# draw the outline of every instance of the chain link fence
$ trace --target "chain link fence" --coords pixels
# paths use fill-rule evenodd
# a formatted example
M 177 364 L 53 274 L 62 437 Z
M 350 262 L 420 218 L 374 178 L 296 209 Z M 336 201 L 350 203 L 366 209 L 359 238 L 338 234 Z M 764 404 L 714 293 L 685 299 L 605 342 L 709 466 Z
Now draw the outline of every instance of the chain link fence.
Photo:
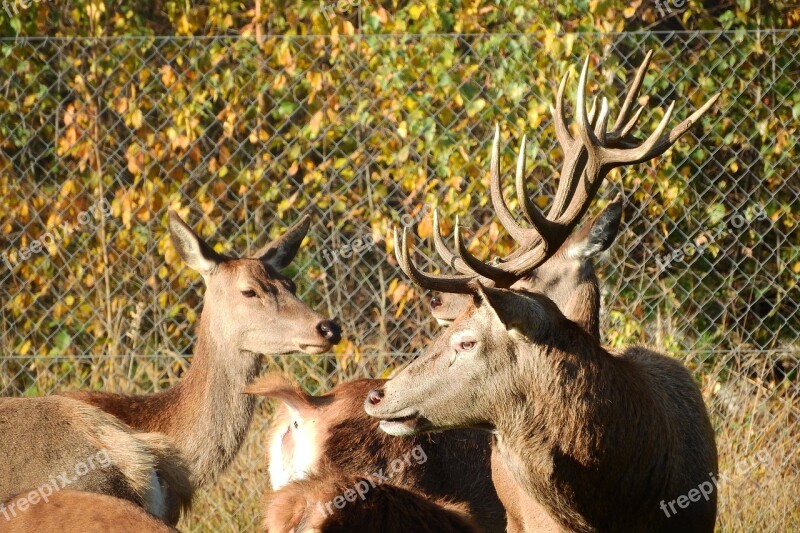
M 0 220 L 0 390 L 3 395 L 39 395 L 78 387 L 141 393 L 163 389 L 176 381 L 187 366 L 203 294 L 201 278 L 182 267 L 167 241 L 165 218 L 168 207 L 180 208 L 190 223 L 222 251 L 241 254 L 279 233 L 305 212 L 314 215 L 311 233 L 293 268 L 303 299 L 341 323 L 346 338 L 333 355 L 269 357 L 268 365 L 289 371 L 313 393 L 355 377 L 384 375 L 416 354 L 436 331 L 424 296 L 405 279 L 392 256 L 391 226 L 415 228 L 422 265 L 435 268 L 429 205 L 438 205 L 448 232 L 457 213 L 472 232 L 471 249 L 482 258 L 505 253 L 513 246 L 487 205 L 488 157 L 493 124 L 500 123 L 504 141 L 502 168 L 511 168 L 518 139 L 527 133 L 530 188 L 543 206 L 551 199 L 562 154 L 555 141 L 550 109 L 560 75 L 570 69 L 569 102 L 574 102 L 575 72 L 586 56 L 592 57 L 592 92 L 608 96 L 613 110 L 646 50 L 656 50 L 639 101 L 645 108 L 639 136 L 648 134 L 674 99 L 676 123 L 720 89 L 724 93 L 715 109 L 661 159 L 612 173 L 601 191 L 601 203 L 623 190 L 627 199 L 619 238 L 598 264 L 603 286 L 602 333 L 607 344 L 647 343 L 681 358 L 695 373 L 715 421 L 721 464 L 719 528 L 725 531 L 787 531 L 797 528 L 800 470 L 798 379 L 800 243 L 800 172 L 797 167 L 800 111 L 800 32 L 793 31 L 535 35 L 267 36 L 262 41 L 240 38 L 36 38 L 0 41 L 0 199 L 3 210 Z M 270 412 L 262 408 L 238 460 L 213 488 L 203 491 L 182 531 L 252 531 L 259 522 L 259 498 L 268 488 L 263 439 Z

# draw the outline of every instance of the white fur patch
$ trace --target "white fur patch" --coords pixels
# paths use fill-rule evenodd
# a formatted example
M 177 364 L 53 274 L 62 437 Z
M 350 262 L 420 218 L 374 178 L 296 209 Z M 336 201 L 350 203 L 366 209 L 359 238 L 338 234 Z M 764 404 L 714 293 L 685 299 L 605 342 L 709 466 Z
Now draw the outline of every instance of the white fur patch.
M 318 435 L 315 419 L 302 420 L 298 413 L 289 409 L 291 417 L 288 426 L 278 426 L 270 439 L 269 468 L 270 480 L 273 490 L 278 490 L 294 480 L 303 479 L 312 472 L 318 461 L 319 454 Z M 283 439 L 287 431 L 291 434 L 287 437 L 293 440 L 293 453 L 285 455 L 283 451 Z M 293 427 L 295 422 L 299 424 L 297 428 Z

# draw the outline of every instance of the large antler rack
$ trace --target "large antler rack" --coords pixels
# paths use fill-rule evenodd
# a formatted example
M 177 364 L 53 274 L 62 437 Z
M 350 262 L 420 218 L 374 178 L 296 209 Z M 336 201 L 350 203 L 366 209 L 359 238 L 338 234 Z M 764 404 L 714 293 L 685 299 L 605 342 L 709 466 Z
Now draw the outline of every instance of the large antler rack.
M 569 71 L 562 78 L 558 88 L 554 113 L 554 120 L 557 139 L 564 153 L 564 160 L 554 201 L 545 216 L 532 200 L 525 187 L 525 135 L 522 139 L 516 167 L 515 185 L 522 214 L 531 227 L 519 225 L 503 198 L 499 165 L 500 131 L 496 124 L 490 164 L 490 191 L 492 204 L 500 222 L 519 246 L 514 252 L 489 264 L 470 254 L 463 240 L 457 218 L 454 233 L 456 256 L 448 249 L 440 232 L 438 212 L 434 211 L 433 231 L 434 245 L 440 256 L 461 274 L 447 275 L 426 274 L 420 271 L 410 258 L 407 233 L 404 228 L 401 246 L 395 229 L 395 252 L 401 268 L 414 282 L 427 289 L 455 293 L 470 293 L 474 291 L 471 281 L 480 278 L 498 287 L 508 287 L 548 260 L 561 246 L 587 211 L 604 178 L 613 168 L 641 163 L 660 156 L 696 123 L 720 97 L 719 92 L 668 133 L 664 134 L 674 108 L 674 101 L 669 105 L 661 121 L 649 137 L 643 143 L 630 134 L 644 110 L 641 106 L 631 117 L 630 113 L 639 91 L 652 55 L 650 50 L 638 70 L 610 132 L 607 128 L 609 109 L 607 100 L 603 98 L 598 113 L 594 104 L 588 114 L 586 107 L 586 88 L 589 60 L 585 61 L 579 78 L 574 116 L 578 136 L 573 136 L 568 127 L 563 102 Z

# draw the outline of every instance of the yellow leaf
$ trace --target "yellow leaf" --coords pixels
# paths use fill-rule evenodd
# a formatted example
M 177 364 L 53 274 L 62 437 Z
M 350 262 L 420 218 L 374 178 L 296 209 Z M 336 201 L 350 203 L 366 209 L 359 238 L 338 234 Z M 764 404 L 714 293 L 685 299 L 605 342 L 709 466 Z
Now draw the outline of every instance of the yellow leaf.
M 417 232 L 420 238 L 424 239 L 431 235 L 433 227 L 432 222 L 432 217 L 426 216 L 419 222 Z
M 410 15 L 413 20 L 418 20 L 426 8 L 424 5 L 414 4 L 416 5 L 411 6 L 409 10 Z
M 143 116 L 141 110 L 137 109 L 130 114 L 130 123 L 132 127 L 136 129 L 140 128 L 142 124 Z
M 76 190 L 75 181 L 73 180 L 66 180 L 63 184 L 60 191 L 60 198 L 64 198 L 68 196 Z
M 402 121 L 399 125 L 397 129 L 397 131 L 400 137 L 404 139 L 407 138 L 408 132 L 408 127 L 406 121 Z
M 312 117 L 309 122 L 309 132 L 312 137 L 317 135 L 319 133 L 323 117 L 323 112 L 319 109 Z

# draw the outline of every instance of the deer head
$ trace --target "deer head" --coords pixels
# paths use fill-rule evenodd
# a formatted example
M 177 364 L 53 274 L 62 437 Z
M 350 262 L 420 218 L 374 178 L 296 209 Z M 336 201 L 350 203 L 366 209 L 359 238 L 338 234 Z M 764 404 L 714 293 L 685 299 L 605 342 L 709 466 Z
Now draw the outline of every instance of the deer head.
M 552 349 L 563 348 L 552 343 L 578 331 L 587 336 L 578 326 L 566 319 L 549 299 L 541 295 L 506 289 L 484 288 L 474 281 L 474 293 L 470 295 L 467 309 L 414 361 L 382 387 L 370 392 L 365 403 L 367 413 L 381 420 L 380 427 L 390 435 L 405 436 L 435 429 L 461 427 L 492 429 L 497 422 L 500 399 L 514 394 L 513 376 L 522 369 L 518 359 L 534 359 L 542 365 L 535 367 L 542 379 L 556 371 L 548 362 L 548 356 L 556 366 L 561 361 L 548 353 Z M 503 401 L 503 410 L 510 406 Z M 454 388 L 453 383 L 463 384 Z
M 685 120 L 665 134 L 674 104 L 670 105 L 654 132 L 640 144 L 630 134 L 643 109 L 628 117 L 651 56 L 649 52 L 628 93 L 612 130 L 608 131 L 608 102 L 603 100 L 598 113 L 587 113 L 585 100 L 588 60 L 584 63 L 578 85 L 575 118 L 578 135 L 573 137 L 565 123 L 563 99 L 567 76 L 563 76 L 558 91 L 555 110 L 556 134 L 566 156 L 553 205 L 545 216 L 524 191 L 524 137 L 517 166 L 517 190 L 524 215 L 532 227 L 526 228 L 517 223 L 502 197 L 499 164 L 499 127 L 495 128 L 490 175 L 492 202 L 500 221 L 520 246 L 505 258 L 486 263 L 468 253 L 457 222 L 455 232 L 456 255 L 449 252 L 438 234 L 438 220 L 434 227 L 436 249 L 451 266 L 460 271 L 457 275 L 426 274 L 418 270 L 409 256 L 408 233 L 404 229 L 397 257 L 402 270 L 421 287 L 441 292 L 467 295 L 469 303 L 457 320 L 433 342 L 425 352 L 382 388 L 371 391 L 365 402 L 366 413 L 383 420 L 382 428 L 391 434 L 410 434 L 441 427 L 487 427 L 491 420 L 479 402 L 484 396 L 489 404 L 498 394 L 498 384 L 493 382 L 492 372 L 515 367 L 508 363 L 520 354 L 520 349 L 533 347 L 535 353 L 548 353 L 554 341 L 571 329 L 564 326 L 568 321 L 552 301 L 543 295 L 502 289 L 514 287 L 561 250 L 581 217 L 585 214 L 601 183 L 610 170 L 620 166 L 637 164 L 659 156 L 677 141 L 718 99 L 718 93 Z M 395 243 L 400 242 L 395 230 Z
M 618 196 L 597 215 L 568 237 L 564 243 L 552 257 L 513 284 L 510 288 L 546 294 L 564 314 L 594 336 L 599 339 L 600 294 L 598 280 L 594 268 L 593 259 L 609 248 L 616 238 L 620 226 L 623 203 L 622 197 Z M 470 300 L 467 295 L 454 293 L 438 293 L 430 298 L 431 313 L 440 325 L 448 325 L 466 309 Z M 438 214 L 434 211 L 435 238 L 439 243 L 436 248 L 441 250 L 444 245 L 438 230 Z M 492 280 L 480 280 L 484 285 L 491 286 Z M 449 252 L 445 249 L 440 254 Z
M 305 216 L 282 235 L 248 258 L 234 258 L 218 253 L 195 233 L 173 210 L 169 214 L 170 236 L 179 255 L 187 265 L 202 275 L 206 285 L 203 316 L 199 327 L 213 333 L 213 341 L 239 351 L 260 354 L 278 354 L 299 351 L 315 354 L 326 352 L 341 339 L 340 330 L 336 323 L 325 319 L 296 297 L 294 281 L 278 272 L 289 264 L 296 254 L 309 228 L 310 218 Z

